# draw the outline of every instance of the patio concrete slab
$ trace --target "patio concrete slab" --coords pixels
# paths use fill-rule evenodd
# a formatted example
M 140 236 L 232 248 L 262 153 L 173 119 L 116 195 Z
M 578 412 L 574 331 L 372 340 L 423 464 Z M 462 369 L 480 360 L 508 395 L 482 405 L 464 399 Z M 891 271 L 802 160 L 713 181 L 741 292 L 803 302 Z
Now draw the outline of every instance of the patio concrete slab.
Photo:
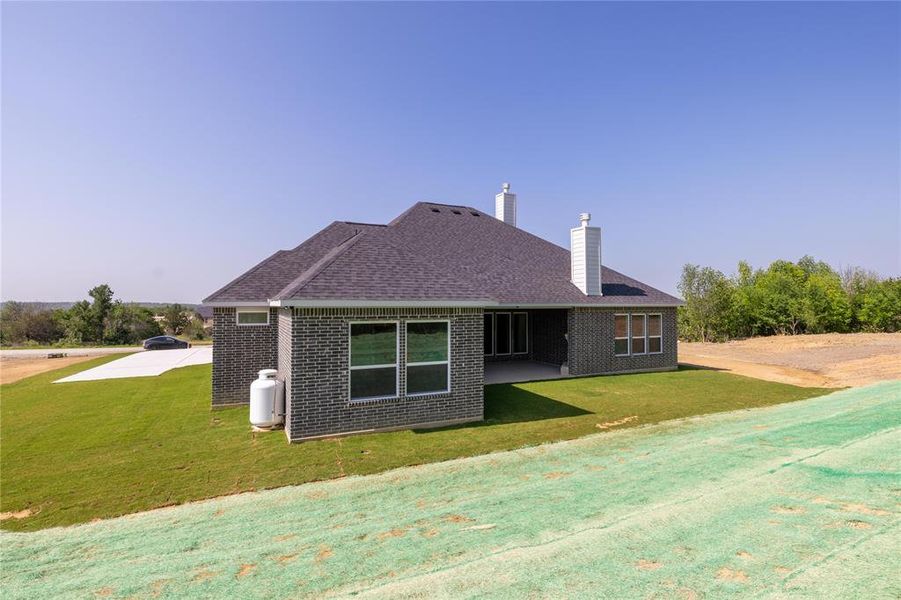
M 523 382 L 563 378 L 560 372 L 560 367 L 538 362 L 521 360 L 513 361 L 491 362 L 485 363 L 484 372 L 484 382 L 487 385 L 491 384 Z
M 212 347 L 199 347 L 184 349 L 160 350 L 141 352 L 68 376 L 54 382 L 59 383 L 137 377 L 157 376 L 171 369 L 193 365 L 208 364 L 212 362 Z

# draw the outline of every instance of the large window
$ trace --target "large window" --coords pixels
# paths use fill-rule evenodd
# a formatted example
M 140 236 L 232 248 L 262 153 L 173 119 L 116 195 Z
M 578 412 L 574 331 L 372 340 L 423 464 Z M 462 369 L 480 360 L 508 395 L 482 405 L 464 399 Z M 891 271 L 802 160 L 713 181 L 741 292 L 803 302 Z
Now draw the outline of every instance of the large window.
M 269 325 L 269 311 L 268 307 L 239 307 L 236 312 L 238 325 Z
M 450 376 L 449 347 L 449 321 L 409 321 L 406 326 L 406 395 L 442 393 L 449 391 Z
M 648 353 L 654 354 L 658 353 L 662 353 L 662 314 L 650 314 L 648 317 L 647 327 L 648 333 Z
M 495 354 L 500 355 L 509 355 L 511 352 L 511 337 L 510 333 L 511 317 L 511 313 L 495 313 Z
M 496 355 L 527 354 L 529 350 L 528 312 L 486 312 L 484 316 L 484 349 L 485 355 Z
M 397 396 L 397 361 L 398 357 L 397 346 L 397 324 L 393 322 L 380 322 L 376 323 L 350 323 L 350 399 L 355 400 Z
M 615 317 L 615 324 L 614 343 L 615 355 L 620 356 L 627 356 L 629 353 L 629 316 L 626 314 L 617 314 Z
M 616 356 L 621 356 L 651 354 L 662 354 L 662 314 L 634 314 L 618 314 L 614 316 L 614 352 Z
M 646 353 L 646 329 L 645 314 L 631 314 L 631 352 L 633 355 Z

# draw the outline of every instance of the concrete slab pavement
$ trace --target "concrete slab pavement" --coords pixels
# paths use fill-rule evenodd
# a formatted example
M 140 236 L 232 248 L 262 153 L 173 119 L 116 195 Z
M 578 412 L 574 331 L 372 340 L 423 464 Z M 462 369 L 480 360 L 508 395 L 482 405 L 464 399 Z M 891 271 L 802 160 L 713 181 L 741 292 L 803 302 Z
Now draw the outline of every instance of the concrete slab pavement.
M 59 383 L 137 377 L 157 376 L 171 369 L 193 365 L 208 364 L 212 362 L 212 346 L 185 349 L 159 350 L 139 352 L 105 364 L 63 378 L 53 383 Z

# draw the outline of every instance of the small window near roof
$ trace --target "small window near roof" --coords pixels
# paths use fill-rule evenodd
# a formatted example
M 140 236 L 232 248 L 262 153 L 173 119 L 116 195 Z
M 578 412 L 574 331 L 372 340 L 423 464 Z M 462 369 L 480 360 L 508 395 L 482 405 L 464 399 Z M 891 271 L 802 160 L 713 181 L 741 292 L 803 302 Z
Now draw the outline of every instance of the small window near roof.
M 269 309 L 266 307 L 242 307 L 237 309 L 237 325 L 269 325 Z

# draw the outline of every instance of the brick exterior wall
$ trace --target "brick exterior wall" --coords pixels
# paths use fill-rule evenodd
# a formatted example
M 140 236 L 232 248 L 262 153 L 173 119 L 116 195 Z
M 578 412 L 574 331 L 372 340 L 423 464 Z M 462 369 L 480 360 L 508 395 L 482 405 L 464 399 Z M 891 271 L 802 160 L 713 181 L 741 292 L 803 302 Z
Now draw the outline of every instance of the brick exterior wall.
M 290 416 L 286 421 L 287 436 L 293 441 L 322 436 L 373 430 L 482 420 L 484 414 L 482 310 L 439 308 L 403 309 L 293 308 L 290 314 L 291 379 L 288 400 Z M 360 321 L 398 321 L 399 351 L 399 397 L 389 399 L 354 401 L 349 400 L 349 322 Z M 409 397 L 405 396 L 405 320 L 425 318 L 450 319 L 451 351 L 451 389 L 450 393 Z M 282 331 L 288 331 L 286 318 Z M 287 363 L 283 361 L 281 367 L 287 369 Z
M 212 396 L 212 406 L 249 403 L 249 384 L 258 377 L 258 371 L 265 368 L 277 368 L 277 346 L 278 318 L 277 309 L 270 309 L 269 325 L 238 326 L 236 320 L 236 309 L 232 307 L 214 307 L 213 341 Z
M 671 307 L 663 308 L 638 308 L 630 309 L 585 307 L 568 310 L 569 350 L 569 369 L 571 375 L 582 375 L 651 370 L 675 369 L 677 365 L 677 338 L 676 309 Z M 662 353 L 617 357 L 614 353 L 614 315 L 626 313 L 662 314 Z

